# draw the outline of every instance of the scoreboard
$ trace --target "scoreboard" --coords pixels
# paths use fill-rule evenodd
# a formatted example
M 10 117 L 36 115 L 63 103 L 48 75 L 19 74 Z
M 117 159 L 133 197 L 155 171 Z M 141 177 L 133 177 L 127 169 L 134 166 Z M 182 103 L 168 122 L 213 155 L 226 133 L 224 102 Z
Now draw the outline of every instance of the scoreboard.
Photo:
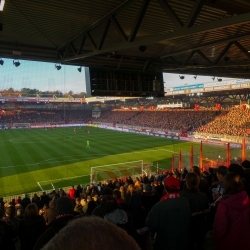
M 92 117 L 93 117 L 97 118 L 101 116 L 101 106 L 93 106 L 92 111 Z

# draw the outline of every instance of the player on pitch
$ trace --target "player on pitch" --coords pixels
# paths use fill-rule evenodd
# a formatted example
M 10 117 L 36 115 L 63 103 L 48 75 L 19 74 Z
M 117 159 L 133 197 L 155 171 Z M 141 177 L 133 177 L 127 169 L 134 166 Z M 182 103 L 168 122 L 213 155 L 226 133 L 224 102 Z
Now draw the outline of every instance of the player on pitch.
M 74 128 L 74 132 L 76 135 L 76 128 Z
M 86 147 L 90 148 L 89 141 L 87 141 L 87 146 Z

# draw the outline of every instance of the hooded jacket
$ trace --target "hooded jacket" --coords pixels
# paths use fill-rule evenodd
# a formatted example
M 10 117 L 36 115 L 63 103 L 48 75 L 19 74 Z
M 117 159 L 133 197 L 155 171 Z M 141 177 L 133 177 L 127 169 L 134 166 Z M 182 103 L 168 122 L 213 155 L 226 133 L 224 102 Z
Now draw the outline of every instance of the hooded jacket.
M 109 221 L 114 224 L 118 225 L 121 224 L 119 225 L 126 224 L 128 221 L 128 217 L 126 212 L 122 210 L 116 209 L 111 212 L 105 215 L 104 218 L 105 220 Z
M 68 197 L 70 197 L 71 199 L 75 199 L 75 195 L 76 191 L 74 188 L 72 188 L 69 190 Z
M 52 221 L 56 219 L 55 210 L 55 200 L 51 200 L 53 201 L 50 201 L 49 206 L 48 210 L 47 208 L 46 210 L 43 216 L 44 216 L 44 217 L 46 224 L 50 224 Z
M 244 250 L 250 250 L 250 240 L 249 242 L 250 232 L 249 218 L 250 208 L 249 199 L 246 192 L 243 191 L 219 202 L 215 218 L 213 237 L 216 247 L 216 249 L 224 250 L 233 250 L 237 249 Z

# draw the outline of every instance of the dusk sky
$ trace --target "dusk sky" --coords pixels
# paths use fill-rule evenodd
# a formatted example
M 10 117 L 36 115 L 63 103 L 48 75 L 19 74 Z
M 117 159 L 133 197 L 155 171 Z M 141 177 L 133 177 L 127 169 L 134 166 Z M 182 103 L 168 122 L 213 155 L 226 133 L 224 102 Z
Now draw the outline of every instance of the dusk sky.
M 86 92 L 85 76 L 84 67 L 81 73 L 79 73 L 76 66 L 68 66 L 62 65 L 62 67 L 59 71 L 55 69 L 55 64 L 53 63 L 37 62 L 20 60 L 21 65 L 18 67 L 14 67 L 12 59 L 4 59 L 4 64 L 2 67 L 0 64 L 0 91 L 6 89 L 13 88 L 16 90 L 20 90 L 23 88 L 38 89 L 42 91 L 53 91 L 58 90 L 64 93 L 71 90 L 75 93 Z M 184 80 L 179 79 L 179 74 L 164 74 L 164 85 L 166 88 L 171 87 L 181 86 L 186 84 L 190 85 L 195 84 L 210 82 L 212 81 L 211 77 L 203 76 L 198 76 L 196 80 L 195 80 L 193 75 L 186 75 Z

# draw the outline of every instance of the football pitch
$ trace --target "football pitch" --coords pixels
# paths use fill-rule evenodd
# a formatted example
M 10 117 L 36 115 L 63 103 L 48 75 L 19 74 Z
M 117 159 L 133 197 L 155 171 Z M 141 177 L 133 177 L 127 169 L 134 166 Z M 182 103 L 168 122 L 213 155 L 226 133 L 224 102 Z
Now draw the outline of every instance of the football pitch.
M 76 134 L 73 131 L 73 127 L 57 128 L 53 130 L 36 129 L 26 130 L 22 129 L 0 130 L 0 197 L 19 194 L 44 190 L 52 189 L 51 183 L 57 188 L 89 183 L 91 167 L 135 161 L 141 160 L 153 163 L 153 171 L 156 171 L 157 161 L 159 165 L 159 170 L 164 169 L 171 169 L 172 163 L 172 154 L 181 150 L 190 152 L 192 143 L 188 142 L 152 136 L 102 129 L 98 129 L 94 127 L 77 127 Z M 204 145 L 210 155 L 217 154 L 222 150 L 220 146 Z M 195 145 L 197 156 L 199 153 L 198 144 L 192 144 Z M 86 147 L 88 140 L 90 143 L 90 148 Z M 90 135 L 87 134 L 86 130 L 90 130 Z

